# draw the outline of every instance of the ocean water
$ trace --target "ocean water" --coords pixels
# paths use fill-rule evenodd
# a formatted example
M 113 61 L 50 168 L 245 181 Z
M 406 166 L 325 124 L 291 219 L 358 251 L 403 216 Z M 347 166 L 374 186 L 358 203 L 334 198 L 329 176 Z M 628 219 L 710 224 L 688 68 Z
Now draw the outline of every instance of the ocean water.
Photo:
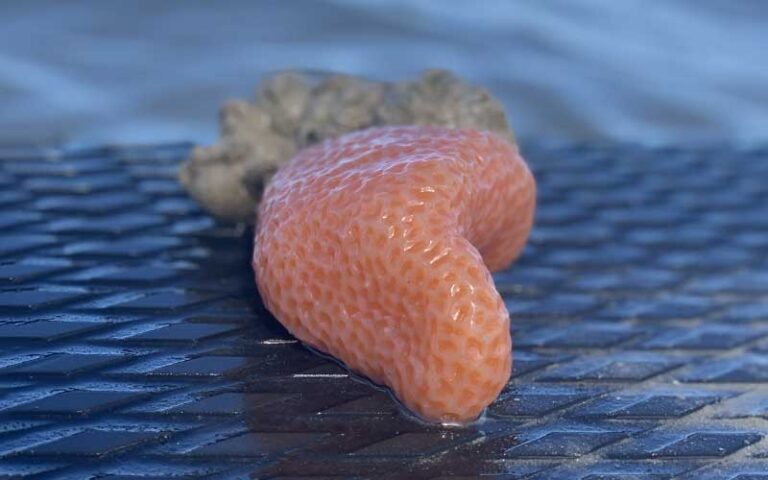
M 473 82 L 484 85 L 505 102 L 512 123 L 520 138 L 574 141 L 616 140 L 654 144 L 731 143 L 742 145 L 768 143 L 768 2 L 760 0 L 432 0 L 361 0 L 183 1 L 117 0 L 85 1 L 32 0 L 0 3 L 0 144 L 67 144 L 148 142 L 190 140 L 207 144 L 217 137 L 217 108 L 225 99 L 249 97 L 262 74 L 286 68 L 306 68 L 342 71 L 385 79 L 405 78 L 429 67 L 450 68 Z

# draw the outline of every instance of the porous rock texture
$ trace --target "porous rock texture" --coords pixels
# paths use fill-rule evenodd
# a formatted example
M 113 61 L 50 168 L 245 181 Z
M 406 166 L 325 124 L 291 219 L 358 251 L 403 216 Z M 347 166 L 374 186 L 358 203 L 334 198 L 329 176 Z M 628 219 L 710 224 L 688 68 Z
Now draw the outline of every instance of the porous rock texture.
M 448 71 L 428 70 L 417 79 L 398 82 L 380 82 L 342 74 L 315 72 L 286 71 L 268 77 L 258 88 L 254 101 L 235 100 L 223 105 L 220 115 L 220 142 L 212 146 L 195 148 L 180 170 L 180 180 L 190 194 L 214 215 L 231 221 L 253 223 L 256 218 L 256 210 L 265 187 L 278 168 L 304 148 L 325 139 L 337 137 L 347 132 L 388 125 L 429 125 L 490 131 L 513 144 L 514 136 L 508 125 L 502 104 L 484 89 L 464 82 Z

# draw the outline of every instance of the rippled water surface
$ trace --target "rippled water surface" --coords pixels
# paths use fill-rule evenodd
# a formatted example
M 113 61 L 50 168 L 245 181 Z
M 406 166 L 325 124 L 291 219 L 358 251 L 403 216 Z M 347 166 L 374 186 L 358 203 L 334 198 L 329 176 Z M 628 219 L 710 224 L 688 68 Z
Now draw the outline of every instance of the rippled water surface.
M 356 1 L 334 0 L 246 1 L 95 1 L 91 2 L 44 0 L 0 3 L 0 143 L 156 142 L 189 139 L 205 143 L 215 138 L 217 106 L 227 98 L 248 96 L 263 73 L 290 67 L 331 69 L 389 79 L 408 77 L 427 67 L 447 67 L 489 88 L 506 103 L 513 125 L 521 137 L 580 140 L 608 139 L 658 143 L 734 142 L 747 144 L 768 142 L 768 63 L 764 60 L 768 37 L 768 2 L 704 0 L 675 1 L 613 0 Z

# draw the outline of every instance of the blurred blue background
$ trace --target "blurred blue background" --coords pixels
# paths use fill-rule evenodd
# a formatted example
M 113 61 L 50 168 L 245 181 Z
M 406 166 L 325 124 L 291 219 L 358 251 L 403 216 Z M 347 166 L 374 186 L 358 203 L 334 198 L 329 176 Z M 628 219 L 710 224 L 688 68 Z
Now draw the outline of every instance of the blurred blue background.
M 46 144 L 121 143 L 189 140 L 208 143 L 216 138 L 218 104 L 231 97 L 249 97 L 263 73 L 293 67 L 337 70 L 385 79 L 410 77 L 427 67 L 444 67 L 485 86 L 504 101 L 519 137 L 558 140 L 623 140 L 646 143 L 762 143 L 768 141 L 768 2 L 760 0 L 556 0 L 410 1 L 400 0 L 148 1 L 84 1 L 33 0 L 0 3 L 0 144 Z

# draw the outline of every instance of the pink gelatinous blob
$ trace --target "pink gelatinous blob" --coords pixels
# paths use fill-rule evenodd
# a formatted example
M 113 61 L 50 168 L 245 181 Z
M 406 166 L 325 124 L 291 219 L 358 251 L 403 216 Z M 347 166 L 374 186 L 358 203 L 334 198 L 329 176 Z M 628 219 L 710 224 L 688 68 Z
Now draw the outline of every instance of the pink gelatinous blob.
M 404 405 L 429 421 L 466 422 L 477 417 L 507 383 L 511 369 L 511 343 L 508 312 L 489 272 L 507 267 L 521 252 L 531 228 L 535 203 L 535 181 L 516 147 L 488 132 L 421 126 L 377 128 L 345 135 L 305 149 L 279 170 L 265 192 L 259 210 L 253 262 L 258 287 L 268 309 L 300 340 L 343 361 L 348 367 L 390 387 Z

